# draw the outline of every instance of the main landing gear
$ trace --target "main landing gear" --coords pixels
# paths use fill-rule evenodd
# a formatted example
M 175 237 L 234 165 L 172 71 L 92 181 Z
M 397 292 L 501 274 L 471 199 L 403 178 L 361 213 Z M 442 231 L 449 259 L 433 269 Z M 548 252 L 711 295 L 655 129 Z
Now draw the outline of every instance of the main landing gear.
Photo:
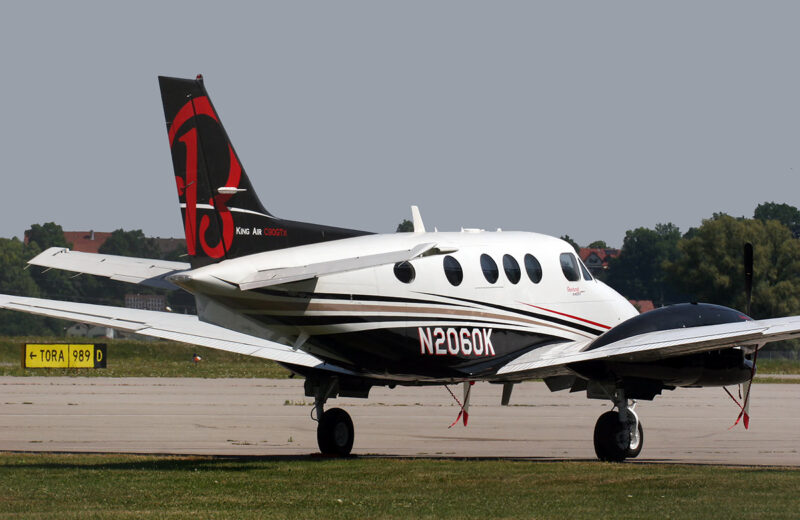
M 643 446 L 643 429 L 638 417 L 634 411 L 635 401 L 627 401 L 623 389 L 617 389 L 612 399 L 618 411 L 609 411 L 601 415 L 596 424 L 594 432 L 594 445 L 596 454 L 600 460 L 611 462 L 621 462 L 628 458 L 634 458 L 639 455 Z
M 324 411 L 324 405 L 330 395 L 334 392 L 336 381 L 332 379 L 324 384 L 316 387 L 314 408 L 312 410 L 312 419 L 318 422 L 317 431 L 317 439 L 319 448 L 322 454 L 334 456 L 345 457 L 350 454 L 354 441 L 354 426 L 351 418 L 347 412 L 339 408 L 334 408 Z

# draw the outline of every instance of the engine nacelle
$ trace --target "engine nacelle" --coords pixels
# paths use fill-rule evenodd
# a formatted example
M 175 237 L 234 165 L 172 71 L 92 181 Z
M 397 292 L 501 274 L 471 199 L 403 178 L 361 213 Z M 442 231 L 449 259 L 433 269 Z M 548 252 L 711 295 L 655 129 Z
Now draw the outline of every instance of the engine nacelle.
M 727 307 L 710 304 L 690 303 L 686 304 L 678 304 L 660 308 L 635 316 L 616 326 L 596 339 L 586 350 L 592 350 L 623 339 L 641 334 L 662 330 L 693 327 L 747 321 L 752 321 L 750 317 L 739 311 Z
M 723 350 L 679 356 L 651 362 L 631 363 L 615 361 L 578 363 L 570 367 L 587 379 L 601 380 L 618 379 L 648 383 L 633 385 L 630 391 L 643 399 L 651 399 L 655 391 L 653 384 L 657 382 L 660 388 L 672 388 L 678 386 L 726 386 L 744 382 L 751 377 L 752 363 L 745 358 L 746 352 L 739 348 L 729 348 Z M 656 331 L 746 321 L 752 320 L 742 312 L 718 305 L 692 303 L 668 306 L 636 316 L 613 328 L 595 340 L 586 350 L 592 350 L 629 337 Z

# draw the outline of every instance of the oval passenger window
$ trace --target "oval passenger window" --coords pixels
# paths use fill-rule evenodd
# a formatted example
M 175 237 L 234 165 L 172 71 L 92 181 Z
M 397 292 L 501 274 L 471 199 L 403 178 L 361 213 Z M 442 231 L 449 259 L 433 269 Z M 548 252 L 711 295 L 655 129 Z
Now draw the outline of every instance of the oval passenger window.
M 399 262 L 394 265 L 394 273 L 397 279 L 402 282 L 407 284 L 412 282 L 415 278 L 415 270 L 413 266 L 407 261 L 402 261 L 404 262 Z
M 503 266 L 507 279 L 513 284 L 517 284 L 521 278 L 521 274 L 520 267 L 518 263 L 514 257 L 506 253 L 503 257 Z
M 453 257 L 448 255 L 443 258 L 443 265 L 445 274 L 449 282 L 454 286 L 459 286 L 463 279 L 463 272 L 460 263 Z
M 526 272 L 529 278 L 533 283 L 537 284 L 541 281 L 542 277 L 542 270 L 541 265 L 537 259 L 531 254 L 525 254 L 524 261 Z
M 480 260 L 481 268 L 486 279 L 489 283 L 494 284 L 498 280 L 499 276 L 499 272 L 498 267 L 496 263 L 490 255 L 486 254 L 481 254 Z

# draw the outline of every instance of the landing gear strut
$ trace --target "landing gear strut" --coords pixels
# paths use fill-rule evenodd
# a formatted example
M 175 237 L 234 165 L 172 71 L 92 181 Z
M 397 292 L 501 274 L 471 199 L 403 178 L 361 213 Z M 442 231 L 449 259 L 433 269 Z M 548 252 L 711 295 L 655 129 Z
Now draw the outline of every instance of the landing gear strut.
M 628 458 L 634 458 L 638 456 L 643 446 L 643 428 L 634 410 L 635 402 L 628 402 L 622 389 L 617 389 L 612 400 L 619 411 L 609 411 L 600 416 L 596 424 L 594 432 L 594 445 L 596 454 L 601 461 L 621 462 Z
M 312 418 L 318 422 L 317 431 L 317 439 L 319 448 L 322 454 L 344 457 L 350 454 L 354 440 L 354 428 L 352 420 L 347 412 L 339 408 L 334 408 L 324 411 L 324 405 L 328 398 L 336 390 L 337 381 L 332 378 L 317 386 L 314 393 L 315 401 Z

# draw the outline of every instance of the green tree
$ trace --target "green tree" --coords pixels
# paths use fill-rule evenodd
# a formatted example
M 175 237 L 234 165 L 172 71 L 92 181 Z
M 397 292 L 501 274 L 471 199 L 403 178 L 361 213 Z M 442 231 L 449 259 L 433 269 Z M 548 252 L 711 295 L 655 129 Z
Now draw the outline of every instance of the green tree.
M 397 227 L 396 232 L 413 232 L 414 230 L 413 222 L 407 219 L 404 219 Z
M 651 300 L 660 305 L 681 300 L 680 295 L 669 282 L 663 267 L 665 261 L 674 260 L 678 255 L 677 244 L 681 237 L 680 229 L 671 223 L 655 225 L 655 229 L 641 228 L 627 231 L 623 243 L 620 255 L 609 260 L 607 283 L 628 298 L 638 300 Z
M 606 249 L 608 249 L 608 246 L 606 242 L 602 240 L 598 240 L 591 243 L 587 246 L 587 248 Z
M 36 244 L 40 250 L 44 250 L 50 247 L 64 247 L 71 248 L 72 244 L 67 242 L 64 237 L 64 233 L 62 227 L 53 222 L 49 222 L 41 225 L 35 223 L 26 231 L 27 241 L 28 245 Z
M 800 211 L 795 207 L 784 203 L 780 204 L 773 202 L 765 202 L 757 206 L 754 212 L 754 219 L 760 220 L 765 222 L 769 220 L 776 220 L 791 230 L 794 238 L 800 238 Z
M 776 317 L 800 313 L 800 242 L 793 239 L 789 229 L 777 220 L 737 219 L 727 216 L 720 216 L 714 219 L 705 220 L 693 237 L 682 239 L 678 245 L 680 256 L 664 265 L 671 281 L 694 300 L 723 305 L 744 310 L 745 305 L 743 246 L 746 241 L 754 245 L 754 280 L 752 302 L 752 315 L 756 318 Z
M 109 298 L 104 285 L 105 280 L 98 279 L 87 275 L 77 275 L 73 273 L 56 269 L 49 270 L 39 267 L 31 266 L 28 270 L 39 289 L 39 293 L 43 298 L 71 301 L 85 301 L 93 303 L 113 303 L 118 302 L 119 298 Z M 71 248 L 72 244 L 65 240 L 62 227 L 52 222 L 41 225 L 33 224 L 27 232 L 28 242 L 25 247 L 25 262 L 49 247 L 64 247 Z
M 105 241 L 98 251 L 98 253 L 125 256 L 156 259 L 160 257 L 161 253 L 155 240 L 151 238 L 147 238 L 141 230 L 136 230 L 126 231 L 121 228 L 112 232 L 111 236 Z
M 577 242 L 576 242 L 568 235 L 564 235 L 560 237 L 560 238 L 568 243 L 572 246 L 576 253 L 579 253 L 580 249 L 580 247 Z
M 0 292 L 7 294 L 36 297 L 40 296 L 40 290 L 31 274 L 31 270 L 25 268 L 27 261 L 31 255 L 26 246 L 16 238 L 10 239 L 0 238 Z M 9 335 L 51 334 L 62 332 L 62 325 L 56 320 L 10 311 L 0 311 L 0 334 Z

